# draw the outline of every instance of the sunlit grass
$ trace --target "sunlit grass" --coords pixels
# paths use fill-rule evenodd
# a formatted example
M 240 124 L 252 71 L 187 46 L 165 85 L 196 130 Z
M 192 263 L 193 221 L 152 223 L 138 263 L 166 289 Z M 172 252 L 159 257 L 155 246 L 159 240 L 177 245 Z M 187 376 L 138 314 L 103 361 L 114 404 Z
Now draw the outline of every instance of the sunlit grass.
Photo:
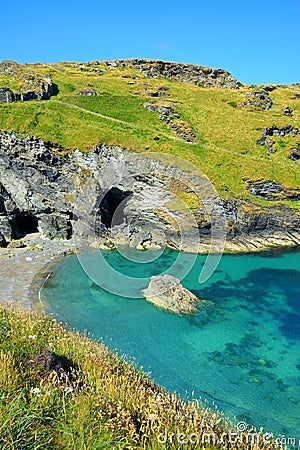
M 211 410 L 197 401 L 187 402 L 162 390 L 143 374 L 142 369 L 135 368 L 110 351 L 106 347 L 76 333 L 67 331 L 55 321 L 43 315 L 4 307 L 0 311 L 0 396 L 0 446 L 2 450 L 19 449 L 58 449 L 79 450 L 102 449 L 178 449 L 183 448 L 181 443 L 174 438 L 165 443 L 160 443 L 158 438 L 160 433 L 169 436 L 178 436 L 184 432 L 188 438 L 192 433 L 197 434 L 199 440 L 205 439 L 205 433 L 214 435 L 217 441 L 233 427 L 229 423 L 218 410 Z M 64 364 L 69 364 L 70 372 L 66 372 L 69 382 L 61 381 L 54 370 L 49 370 L 32 362 L 46 347 Z M 225 437 L 224 444 L 209 446 L 204 448 L 271 448 L 266 444 L 245 446 L 244 444 L 228 444 Z M 188 449 L 202 448 L 188 442 L 183 446 Z
M 300 128 L 300 100 L 294 100 L 295 93 L 300 90 L 295 86 L 279 87 L 270 93 L 274 105 L 269 111 L 258 111 L 240 108 L 244 91 L 259 88 L 245 86 L 238 90 L 206 88 L 163 78 L 159 79 L 148 79 L 131 68 L 122 68 L 108 69 L 104 63 L 94 66 L 78 65 L 73 67 L 74 63 L 59 63 L 54 65 L 41 64 L 25 66 L 27 69 L 45 75 L 50 73 L 58 88 L 58 95 L 47 101 L 35 101 L 0 105 L 0 129 L 15 132 L 20 135 L 26 134 L 33 135 L 58 143 L 70 150 L 77 148 L 85 151 L 100 142 L 109 145 L 119 145 L 124 148 L 140 152 L 162 152 L 174 154 L 190 161 L 209 177 L 221 197 L 252 200 L 261 205 L 271 205 L 275 202 L 262 202 L 251 196 L 246 187 L 245 179 L 260 179 L 277 181 L 287 187 L 298 187 L 300 183 L 299 163 L 288 159 L 289 149 L 296 146 L 300 139 L 300 135 L 281 138 L 274 137 L 276 153 L 272 154 L 263 146 L 259 146 L 256 142 L 261 136 L 260 128 L 291 125 Z M 152 113 L 145 109 L 143 105 L 150 102 L 159 105 L 170 106 L 180 114 L 180 120 L 189 123 L 196 135 L 197 146 L 174 140 L 175 132 L 168 129 L 156 113 Z M 155 98 L 147 98 L 147 93 L 155 91 L 162 85 L 168 88 L 169 97 Z M 97 93 L 97 97 L 80 97 L 79 90 L 93 88 Z M 288 105 L 293 108 L 293 117 L 286 117 L 282 111 Z M 289 202 L 290 207 L 298 210 L 300 202 Z M 87 111 L 81 111 L 65 104 L 77 105 Z M 108 116 L 107 120 L 88 111 Z M 118 123 L 111 121 L 109 117 L 126 122 Z M 159 136 L 160 140 L 154 140 L 154 136 Z M 92 70 L 101 70 L 100 74 Z

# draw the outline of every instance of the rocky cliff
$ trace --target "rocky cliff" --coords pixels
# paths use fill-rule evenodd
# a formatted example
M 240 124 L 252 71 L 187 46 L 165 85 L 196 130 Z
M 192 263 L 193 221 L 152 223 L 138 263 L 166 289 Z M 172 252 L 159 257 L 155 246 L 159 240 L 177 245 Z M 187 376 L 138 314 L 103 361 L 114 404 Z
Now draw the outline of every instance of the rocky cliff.
M 287 206 L 276 205 L 262 208 L 250 202 L 224 201 L 211 192 L 207 193 L 207 183 L 204 178 L 196 179 L 173 166 L 114 147 L 100 145 L 83 154 L 77 150 L 67 156 L 60 156 L 62 148 L 35 138 L 18 138 L 12 134 L 0 133 L 0 241 L 2 246 L 29 233 L 39 231 L 46 237 L 58 239 L 76 237 L 90 242 L 99 238 L 129 245 L 138 248 L 156 248 L 164 244 L 182 250 L 195 251 L 194 238 L 200 233 L 200 251 L 209 249 L 213 226 L 224 222 L 227 240 L 226 249 L 231 250 L 254 250 L 262 247 L 300 244 L 300 218 Z M 192 184 L 202 193 L 206 203 L 195 210 L 183 210 L 174 204 L 174 179 L 177 184 L 183 180 L 187 180 L 186 192 Z M 264 192 L 269 186 L 260 182 L 255 184 L 255 193 Z M 182 231 L 185 236 L 182 240 Z
M 73 190 L 72 173 L 75 169 L 54 153 L 50 145 L 38 139 L 19 139 L 12 135 L 2 133 L 0 137 L 0 240 L 4 243 L 22 237 L 28 233 L 39 231 L 47 237 L 52 238 L 66 238 L 71 236 L 71 207 L 65 199 L 66 194 Z

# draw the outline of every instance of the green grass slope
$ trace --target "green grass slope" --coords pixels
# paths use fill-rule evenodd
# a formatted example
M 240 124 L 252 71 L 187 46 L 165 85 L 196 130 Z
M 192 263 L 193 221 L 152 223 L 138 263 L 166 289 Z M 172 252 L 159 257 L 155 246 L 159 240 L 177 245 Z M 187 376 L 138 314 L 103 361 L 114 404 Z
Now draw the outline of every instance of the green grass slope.
M 58 323 L 43 315 L 4 308 L 0 309 L 0 446 L 1 450 L 93 450 L 142 449 L 163 450 L 204 448 L 209 449 L 269 449 L 277 447 L 259 437 L 259 444 L 247 442 L 247 430 L 237 442 L 235 433 L 230 439 L 230 432 L 238 433 L 219 412 L 211 410 L 197 402 L 186 402 L 162 390 L 142 374 L 142 369 L 135 369 L 104 346 L 78 334 L 66 331 Z M 55 359 L 52 366 L 44 361 L 46 347 Z M 56 366 L 60 361 L 61 367 Z
M 272 137 L 277 152 L 271 154 L 265 146 L 259 146 L 256 141 L 262 136 L 261 128 L 289 126 L 300 128 L 300 98 L 295 98 L 295 94 L 300 90 L 299 86 L 279 86 L 269 94 L 274 105 L 268 112 L 239 107 L 245 98 L 244 91 L 258 91 L 258 86 L 242 86 L 239 90 L 202 87 L 165 78 L 146 78 L 135 69 L 128 67 L 108 68 L 104 62 L 96 66 L 68 62 L 49 65 L 45 64 L 25 65 L 26 70 L 43 75 L 51 74 L 59 92 L 48 101 L 37 100 L 7 104 L 0 103 L 0 130 L 15 131 L 18 135 L 29 134 L 57 143 L 70 150 L 77 148 L 84 151 L 98 143 L 113 144 L 139 152 L 163 152 L 178 155 L 193 163 L 209 177 L 222 198 L 248 199 L 262 205 L 276 203 L 256 199 L 246 190 L 245 179 L 259 179 L 276 181 L 287 187 L 294 188 L 300 185 L 299 161 L 291 161 L 288 157 L 291 148 L 295 148 L 300 140 L 300 136 Z M 180 122 L 192 128 L 196 136 L 194 144 L 184 142 L 159 119 L 159 115 L 144 108 L 144 103 L 150 103 L 173 108 L 180 116 Z M 0 86 L 16 88 L 17 80 L 5 74 L 0 74 Z M 168 88 L 168 97 L 149 98 L 148 94 L 157 90 L 161 86 Z M 94 89 L 97 93 L 96 97 L 79 96 L 80 89 Z M 293 117 L 284 116 L 283 109 L 289 105 L 293 110 Z M 296 210 L 300 208 L 300 202 L 285 202 Z M 155 135 L 161 139 L 154 140 Z

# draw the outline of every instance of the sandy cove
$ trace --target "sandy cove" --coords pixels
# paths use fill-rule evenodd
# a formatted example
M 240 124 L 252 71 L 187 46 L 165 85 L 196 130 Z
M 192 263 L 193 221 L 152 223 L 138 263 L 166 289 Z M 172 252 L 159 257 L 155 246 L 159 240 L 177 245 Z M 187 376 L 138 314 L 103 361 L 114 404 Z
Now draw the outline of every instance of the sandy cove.
M 42 283 L 45 276 L 43 270 L 46 265 L 58 258 L 74 252 L 74 245 L 72 240 L 62 241 L 53 241 L 42 239 L 38 233 L 27 236 L 18 242 L 22 242 L 27 246 L 23 248 L 8 247 L 6 248 L 0 248 L 0 263 L 1 265 L 0 278 L 1 289 L 0 294 L 0 302 L 16 303 L 21 307 L 27 309 L 32 309 L 34 301 L 38 301 L 38 295 L 35 296 L 33 286 L 36 283 Z

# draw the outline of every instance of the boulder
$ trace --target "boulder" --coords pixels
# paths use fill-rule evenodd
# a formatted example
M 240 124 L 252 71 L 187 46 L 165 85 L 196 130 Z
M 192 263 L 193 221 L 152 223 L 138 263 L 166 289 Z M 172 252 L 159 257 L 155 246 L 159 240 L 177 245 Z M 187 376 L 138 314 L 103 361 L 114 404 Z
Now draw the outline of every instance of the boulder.
M 276 85 L 263 85 L 259 86 L 262 90 L 266 92 L 270 92 L 274 91 L 277 87 Z
M 66 214 L 53 213 L 51 214 L 42 214 L 38 221 L 38 228 L 41 233 L 41 236 L 50 239 L 69 239 L 72 233 L 70 217 Z
M 147 289 L 141 291 L 147 300 L 158 307 L 177 314 L 190 314 L 197 310 L 197 306 L 200 300 L 195 295 L 181 285 L 180 280 L 170 275 L 164 274 L 166 275 L 155 276 L 151 277 L 151 280 Z

